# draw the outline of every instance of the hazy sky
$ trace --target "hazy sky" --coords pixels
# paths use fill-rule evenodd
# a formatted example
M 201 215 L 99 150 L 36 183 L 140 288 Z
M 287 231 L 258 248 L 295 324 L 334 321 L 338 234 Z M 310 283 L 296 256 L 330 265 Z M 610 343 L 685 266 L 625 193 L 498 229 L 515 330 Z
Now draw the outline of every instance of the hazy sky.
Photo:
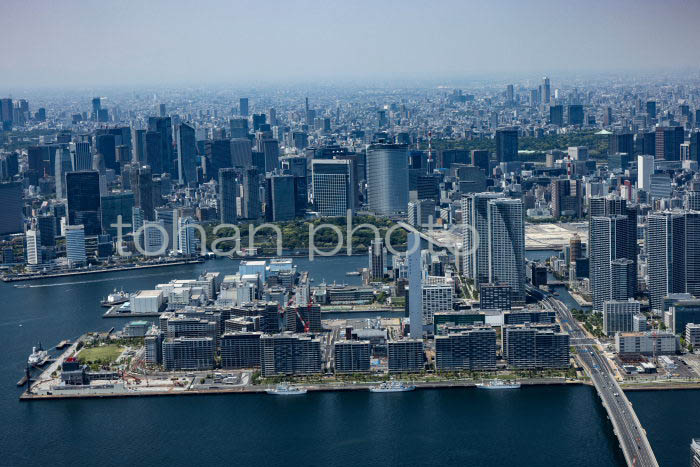
M 482 0 L 325 1 L 231 0 L 226 1 L 142 0 L 138 1 L 0 0 L 0 90 L 5 86 L 45 86 L 121 84 L 249 83 L 260 80 L 268 82 L 360 79 L 378 77 L 433 77 L 496 73 L 539 73 L 697 68 L 700 63 L 700 0 L 570 1 Z

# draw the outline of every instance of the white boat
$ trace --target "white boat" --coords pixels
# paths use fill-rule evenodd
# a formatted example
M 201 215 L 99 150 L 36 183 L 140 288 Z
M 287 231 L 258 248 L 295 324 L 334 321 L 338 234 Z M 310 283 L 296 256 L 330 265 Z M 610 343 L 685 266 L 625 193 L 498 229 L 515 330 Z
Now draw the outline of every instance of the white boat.
M 370 392 L 382 393 L 389 392 L 403 392 L 412 391 L 416 388 L 415 385 L 411 385 L 396 381 L 392 381 L 388 382 L 384 382 L 377 386 L 373 386 L 369 388 Z
M 288 384 L 279 384 L 273 389 L 266 389 L 267 394 L 276 395 L 298 395 L 305 394 L 308 390 L 299 387 L 291 386 Z
M 48 361 L 49 357 L 48 352 L 43 349 L 39 342 L 38 347 L 32 347 L 32 353 L 28 358 L 28 364 L 32 366 L 42 366 Z
M 362 274 L 358 271 L 349 271 L 351 272 L 346 272 L 346 276 L 358 276 Z
M 100 304 L 105 307 L 110 307 L 114 305 L 121 304 L 129 301 L 130 297 L 129 293 L 122 291 L 124 290 L 118 291 L 114 289 L 113 293 L 109 294 Z
M 476 384 L 476 387 L 480 389 L 519 389 L 522 385 L 518 382 L 507 383 L 499 379 L 490 380 L 480 383 Z

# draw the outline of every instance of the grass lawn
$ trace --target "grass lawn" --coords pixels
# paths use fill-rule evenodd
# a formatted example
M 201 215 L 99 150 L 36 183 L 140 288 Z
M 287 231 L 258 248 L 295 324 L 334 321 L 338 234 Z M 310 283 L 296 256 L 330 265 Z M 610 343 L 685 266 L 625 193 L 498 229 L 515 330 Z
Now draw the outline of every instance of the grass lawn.
M 78 356 L 78 360 L 82 363 L 88 363 L 109 364 L 115 361 L 122 352 L 123 351 L 123 347 L 116 345 L 107 345 L 103 346 L 82 349 Z

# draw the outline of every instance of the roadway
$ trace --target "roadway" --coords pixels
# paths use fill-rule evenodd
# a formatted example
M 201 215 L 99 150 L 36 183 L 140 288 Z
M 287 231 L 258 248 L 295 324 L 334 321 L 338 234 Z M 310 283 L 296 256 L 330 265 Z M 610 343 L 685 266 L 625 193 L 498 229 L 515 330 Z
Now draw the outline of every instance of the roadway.
M 628 466 L 658 467 L 658 463 L 639 420 L 636 415 L 632 406 L 615 379 L 613 371 L 607 359 L 601 355 L 595 344 L 594 340 L 589 338 L 580 325 L 573 317 L 569 309 L 560 301 L 550 296 L 544 296 L 543 300 L 545 305 L 555 310 L 559 315 L 562 326 L 570 335 L 572 344 L 576 347 L 579 356 L 584 368 L 589 375 L 600 397 L 612 423 L 627 462 Z

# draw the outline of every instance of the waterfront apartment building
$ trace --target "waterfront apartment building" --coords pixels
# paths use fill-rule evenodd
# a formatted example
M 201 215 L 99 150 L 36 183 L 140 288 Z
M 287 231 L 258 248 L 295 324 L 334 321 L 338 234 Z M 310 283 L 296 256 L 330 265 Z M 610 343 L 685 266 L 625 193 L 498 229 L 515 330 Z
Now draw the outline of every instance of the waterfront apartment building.
M 468 370 L 496 370 L 496 354 L 497 350 L 495 329 L 488 327 L 475 327 L 458 333 L 435 337 L 435 354 L 436 370 L 441 371 Z
M 218 327 L 217 322 L 210 319 L 181 315 L 172 316 L 167 319 L 164 333 L 167 338 L 192 337 L 190 338 L 209 337 L 214 339 L 215 343 L 218 336 Z
M 162 348 L 163 334 L 158 328 L 152 327 L 147 333 L 144 339 L 145 354 L 144 359 L 147 364 L 158 364 L 162 363 Z
M 505 311 L 503 314 L 503 325 L 517 325 L 529 323 L 532 324 L 554 324 L 556 321 L 556 312 L 549 310 L 543 310 L 539 311 Z
M 297 332 L 299 333 L 304 332 L 318 333 L 322 332 L 321 313 L 321 306 L 318 304 L 307 303 L 309 304 L 297 305 L 291 305 L 286 308 L 285 313 L 287 320 L 286 325 L 288 331 Z
M 260 368 L 260 340 L 263 333 L 257 332 L 227 332 L 220 337 L 220 345 L 221 367 L 225 369 Z
M 261 372 L 263 377 L 279 375 L 305 375 L 321 373 L 321 361 L 320 340 L 305 336 L 287 332 L 279 334 L 260 336 L 260 352 Z
M 166 338 L 162 344 L 162 350 L 163 354 L 162 359 L 164 369 L 169 371 L 178 370 L 205 370 L 214 368 L 215 342 L 211 337 L 178 337 L 176 338 Z
M 700 236 L 700 213 L 694 212 L 660 212 L 648 214 L 648 223 L 646 244 L 647 248 L 650 303 L 652 309 L 658 312 L 664 311 L 663 302 L 665 296 L 669 294 L 686 292 L 696 296 L 700 296 L 700 245 L 697 241 Z
M 334 349 L 335 373 L 337 374 L 368 373 L 370 370 L 370 366 L 371 348 L 369 340 L 344 340 L 335 342 Z
M 618 332 L 630 332 L 634 331 L 634 317 L 640 313 L 640 303 L 634 299 L 630 299 L 625 301 L 613 300 L 605 301 L 603 305 L 603 331 L 606 335 L 611 336 Z
M 503 356 L 510 368 L 525 369 L 546 369 L 569 368 L 569 334 L 558 332 L 551 329 L 543 330 L 537 329 L 528 325 L 516 325 L 514 326 L 504 326 L 502 335 L 503 343 Z
M 525 249 L 524 226 L 524 208 L 522 200 L 502 198 L 490 200 L 488 204 L 488 253 L 489 283 L 504 282 L 511 287 L 512 302 L 525 303 L 525 268 L 524 255 Z
M 613 262 L 618 259 L 627 258 L 628 252 L 628 236 L 630 232 L 628 226 L 629 220 L 627 216 L 617 215 L 592 217 L 590 221 L 589 245 L 590 269 L 590 282 L 592 293 L 594 310 L 602 311 L 604 301 L 613 299 Z M 628 283 L 627 278 L 622 279 L 617 276 L 614 281 L 618 284 L 622 281 Z M 622 266 L 615 268 L 616 276 L 622 271 Z
M 388 368 L 390 373 L 413 373 L 422 371 L 424 368 L 424 360 L 423 341 L 418 339 L 403 339 L 405 340 L 388 341 Z
M 617 353 L 622 354 L 661 355 L 675 354 L 678 349 L 678 341 L 676 337 L 672 332 L 666 331 L 646 331 L 648 332 L 630 333 L 617 333 L 615 336 L 615 346 Z
M 446 283 L 432 283 L 427 280 L 422 283 L 422 299 L 423 325 L 433 325 L 433 317 L 435 313 L 451 311 L 453 308 L 453 296 L 454 290 L 452 282 Z
M 511 286 L 505 283 L 485 283 L 480 286 L 479 300 L 480 310 L 510 310 L 512 305 L 512 297 Z
M 490 200 L 503 197 L 503 194 L 486 192 L 471 194 L 462 198 L 463 242 L 463 262 L 462 269 L 467 278 L 472 279 L 477 287 L 489 282 L 489 243 L 488 204 Z

